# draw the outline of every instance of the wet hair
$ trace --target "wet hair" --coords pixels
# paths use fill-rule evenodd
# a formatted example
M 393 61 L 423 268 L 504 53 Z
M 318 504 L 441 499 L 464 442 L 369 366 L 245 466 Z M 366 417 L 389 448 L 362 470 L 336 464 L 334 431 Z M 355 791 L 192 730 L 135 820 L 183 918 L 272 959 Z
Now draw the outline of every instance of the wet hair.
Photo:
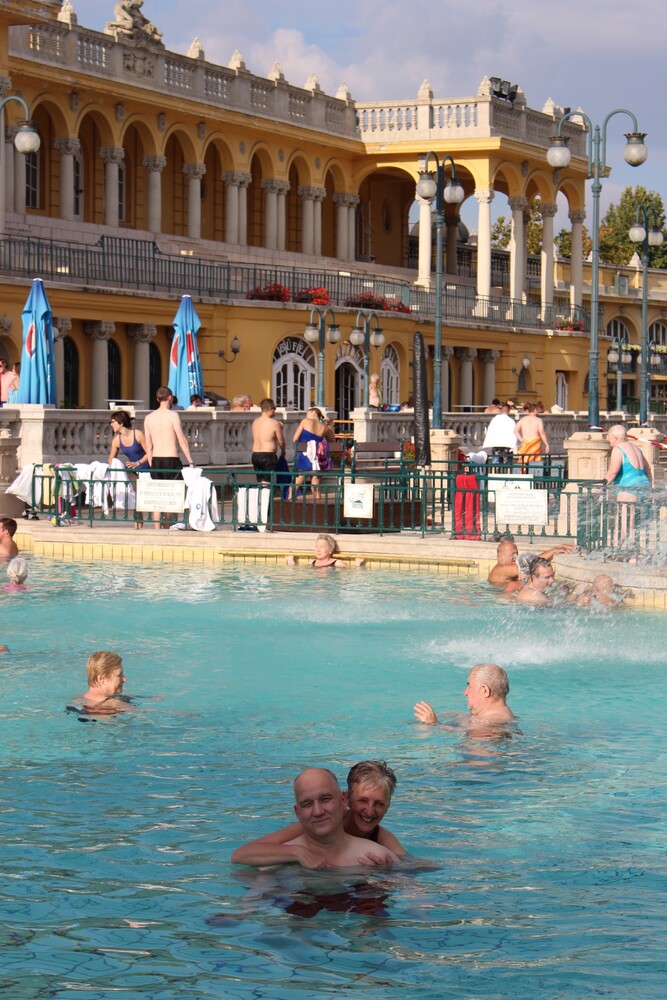
M 330 535 L 322 533 L 323 534 L 318 534 L 315 541 L 322 541 L 326 542 L 329 547 L 332 554 L 338 552 L 338 545 L 335 539 Z
M 534 577 L 536 574 L 536 570 L 541 567 L 546 567 L 552 570 L 552 565 L 550 561 L 540 556 L 536 556 L 533 560 L 530 569 L 530 578 Z
M 269 398 L 266 398 L 261 401 L 260 405 L 260 409 L 262 413 L 266 413 L 272 410 L 276 410 L 276 405 L 273 399 Z M 244 397 L 245 400 L 247 397 Z
M 520 552 L 516 559 L 516 564 L 520 574 L 523 577 L 527 577 L 531 575 L 534 561 L 537 557 L 532 553 L 528 552 Z
M 493 696 L 497 698 L 506 698 L 510 689 L 509 680 L 506 671 L 496 664 L 490 663 L 484 663 L 473 666 L 470 672 L 480 684 L 486 685 Z
M 0 523 L 12 537 L 13 537 L 17 529 L 17 523 L 15 519 L 8 517 L 0 517 Z
M 113 420 L 119 423 L 123 427 L 128 428 L 132 428 L 132 419 L 129 413 L 123 410 L 116 410 L 111 413 L 110 420 Z
M 97 680 L 109 678 L 118 667 L 122 667 L 122 659 L 120 655 L 114 652 L 105 650 L 97 651 L 90 655 L 87 664 L 87 675 L 89 685 L 93 685 Z
M 366 760 L 357 763 L 349 771 L 347 777 L 347 788 L 350 795 L 354 792 L 355 788 L 370 785 L 382 788 L 390 800 L 397 784 L 395 772 L 384 761 Z
M 156 394 L 156 399 L 158 403 L 165 401 L 173 396 L 172 390 L 165 386 L 158 387 Z
M 7 577 L 11 583 L 20 584 L 24 582 L 28 575 L 28 566 L 26 560 L 22 557 L 14 557 L 7 565 Z

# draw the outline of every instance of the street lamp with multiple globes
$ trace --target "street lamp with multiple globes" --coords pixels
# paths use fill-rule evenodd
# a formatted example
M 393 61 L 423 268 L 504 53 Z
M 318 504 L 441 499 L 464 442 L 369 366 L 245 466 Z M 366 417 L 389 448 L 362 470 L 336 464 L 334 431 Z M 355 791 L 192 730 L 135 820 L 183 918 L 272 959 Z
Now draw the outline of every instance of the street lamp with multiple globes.
M 355 346 L 364 346 L 364 382 L 363 405 L 367 410 L 369 404 L 369 382 L 370 346 L 381 348 L 385 340 L 377 315 L 373 310 L 368 313 L 359 310 L 356 316 L 355 325 L 350 335 L 350 342 Z M 375 325 L 371 333 L 371 322 L 375 321 Z
M 607 360 L 609 364 L 616 367 L 616 410 L 620 412 L 623 408 L 622 403 L 622 386 L 624 366 L 629 366 L 632 361 L 632 355 L 629 350 L 629 344 L 627 334 L 622 332 L 612 338 L 612 344 L 607 355 Z
M 657 214 L 653 208 L 649 206 L 638 205 L 636 221 L 629 231 L 629 237 L 632 242 L 641 244 L 640 251 L 643 268 L 641 348 L 640 406 L 639 417 L 640 424 L 645 424 L 648 418 L 650 394 L 649 357 L 648 326 L 648 271 L 650 248 L 661 245 L 664 239 L 663 234 L 658 224 L 659 220 Z
M 325 406 L 324 380 L 325 362 L 325 340 L 332 344 L 339 343 L 341 336 L 333 310 L 328 307 L 322 311 L 319 307 L 313 306 L 310 312 L 310 319 L 303 336 L 309 343 L 314 344 L 319 341 L 318 352 L 317 386 L 316 393 L 316 405 L 321 408 Z M 325 331 L 325 327 L 327 315 L 331 316 L 329 328 Z M 313 321 L 316 314 L 318 318 L 317 324 Z
M 464 199 L 465 193 L 456 176 L 456 167 L 454 159 L 448 153 L 442 157 L 442 163 L 434 152 L 430 151 L 425 156 L 423 169 L 416 187 L 416 194 L 428 203 L 432 203 L 435 197 L 436 251 L 436 277 L 434 333 L 433 394 L 433 429 L 442 429 L 442 279 L 443 229 L 445 214 L 445 204 L 460 204 Z M 451 165 L 451 177 L 445 185 L 445 165 L 448 161 Z M 428 164 L 431 159 L 436 163 L 435 175 L 428 171 Z
M 644 142 L 645 134 L 638 131 L 637 119 L 633 113 L 625 109 L 615 109 L 607 115 L 602 126 L 594 126 L 589 118 L 581 111 L 568 112 L 561 117 L 556 133 L 547 152 L 547 160 L 554 169 L 567 168 L 571 159 L 571 153 L 568 147 L 569 138 L 562 135 L 562 129 L 565 122 L 573 118 L 582 119 L 588 127 L 587 137 L 588 177 L 593 179 L 592 189 L 593 207 L 591 280 L 591 308 L 589 362 L 589 425 L 599 427 L 599 351 L 598 346 L 599 304 L 599 235 L 601 179 L 607 175 L 609 169 L 606 164 L 606 136 L 607 126 L 611 118 L 618 114 L 628 115 L 633 123 L 633 131 L 626 134 L 625 161 L 631 166 L 640 166 L 647 158 L 647 148 Z
M 0 117 L 7 103 L 15 101 L 21 105 L 25 114 L 25 119 L 19 123 L 14 143 L 17 150 L 24 155 L 35 153 L 40 149 L 40 137 L 33 122 L 29 120 L 30 112 L 25 100 L 17 95 L 9 95 L 0 101 Z M 4 187 L 5 179 L 5 170 L 4 159 L 0 159 L 0 182 Z M 0 234 L 5 228 L 4 210 L 0 219 Z

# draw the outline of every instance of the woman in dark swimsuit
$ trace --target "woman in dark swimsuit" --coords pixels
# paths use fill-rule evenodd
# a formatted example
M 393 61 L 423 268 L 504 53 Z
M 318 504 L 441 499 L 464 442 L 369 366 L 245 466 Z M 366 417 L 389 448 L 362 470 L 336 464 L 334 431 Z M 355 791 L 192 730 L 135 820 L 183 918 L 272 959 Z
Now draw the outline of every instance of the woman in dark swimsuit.
M 120 453 L 126 458 L 126 469 L 134 471 L 148 471 L 150 467 L 146 451 L 145 440 L 142 431 L 135 431 L 132 426 L 132 420 L 129 414 L 123 410 L 117 410 L 110 415 L 110 425 L 114 435 L 108 459 L 109 466 Z

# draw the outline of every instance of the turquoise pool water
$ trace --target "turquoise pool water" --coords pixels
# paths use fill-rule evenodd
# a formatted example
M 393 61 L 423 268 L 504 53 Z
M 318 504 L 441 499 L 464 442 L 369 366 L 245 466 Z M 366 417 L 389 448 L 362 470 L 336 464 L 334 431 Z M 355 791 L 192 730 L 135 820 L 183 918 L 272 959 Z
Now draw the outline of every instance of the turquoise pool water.
M 68 565 L 33 559 L 27 594 L 2 594 L 2 675 L 0 822 L 3 876 L 0 894 L 0 988 L 8 998 L 232 998 L 278 1000 L 346 996 L 367 1000 L 448 997 L 659 997 L 667 974 L 665 814 L 665 657 L 667 617 L 630 611 L 601 616 L 579 609 L 544 612 L 510 606 L 490 596 L 484 585 L 429 576 L 360 571 L 316 575 L 303 568 L 186 570 L 173 566 Z M 397 771 L 399 786 L 386 823 L 414 854 L 438 865 L 435 870 L 335 876 L 290 869 L 257 873 L 228 864 L 235 845 L 287 821 L 291 813 L 291 779 L 306 764 L 326 764 L 343 778 L 350 764 L 365 757 L 385 757 Z M 491 658 L 507 668 L 522 733 L 507 741 L 479 744 L 458 733 L 414 724 L 411 706 L 424 697 L 441 710 L 465 709 L 462 693 L 469 665 Z M 83 725 L 63 707 L 84 688 L 85 660 L 96 647 L 119 650 L 139 714 Z

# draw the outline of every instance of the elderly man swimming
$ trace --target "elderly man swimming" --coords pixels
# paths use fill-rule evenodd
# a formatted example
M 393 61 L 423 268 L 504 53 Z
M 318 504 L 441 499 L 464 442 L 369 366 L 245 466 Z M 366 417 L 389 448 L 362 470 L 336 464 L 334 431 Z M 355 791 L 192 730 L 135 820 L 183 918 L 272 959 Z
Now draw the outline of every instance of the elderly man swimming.
M 322 768 L 307 768 L 294 781 L 294 810 L 302 832 L 288 842 L 276 843 L 268 839 L 256 840 L 240 847 L 232 855 L 231 862 L 253 866 L 263 866 L 276 864 L 297 863 L 306 868 L 357 868 L 361 865 L 388 865 L 398 860 L 397 854 L 388 848 L 364 838 L 346 833 L 344 825 L 347 803 L 347 794 L 341 790 L 336 777 L 330 770 Z
M 469 735 L 478 736 L 493 736 L 498 727 L 514 720 L 514 716 L 506 701 L 509 690 L 509 681 L 506 673 L 498 664 L 482 663 L 472 667 L 469 673 L 464 694 L 467 700 L 470 716 L 467 725 Z M 428 702 L 422 701 L 414 705 L 414 713 L 417 720 L 429 725 L 435 725 L 438 721 L 436 713 Z

